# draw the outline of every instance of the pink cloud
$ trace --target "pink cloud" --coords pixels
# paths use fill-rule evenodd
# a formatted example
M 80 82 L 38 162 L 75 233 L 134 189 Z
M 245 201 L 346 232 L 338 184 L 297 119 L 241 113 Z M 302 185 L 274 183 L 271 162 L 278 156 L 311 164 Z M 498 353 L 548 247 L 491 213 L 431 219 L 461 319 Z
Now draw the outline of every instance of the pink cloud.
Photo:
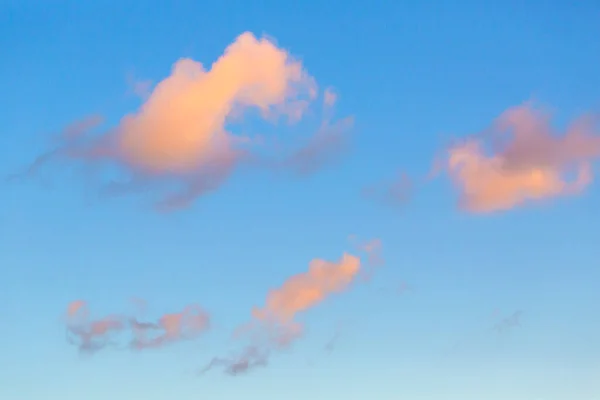
M 210 318 L 208 313 L 200 307 L 196 305 L 186 307 L 183 311 L 176 313 L 171 313 L 161 316 L 156 323 L 146 323 L 135 320 L 131 320 L 131 325 L 134 337 L 132 343 L 132 347 L 139 350 L 149 348 L 154 348 L 161 347 L 167 344 L 185 340 L 195 339 L 207 330 L 210 326 Z
M 96 133 L 91 131 L 99 126 L 101 120 L 87 119 L 79 124 L 76 134 L 63 135 L 55 150 L 40 156 L 27 172 L 35 172 L 40 166 L 58 158 L 96 167 L 96 171 L 105 164 L 116 165 L 129 179 L 107 185 L 103 191 L 108 194 L 136 192 L 158 187 L 169 188 L 166 197 L 160 204 L 161 209 L 168 210 L 187 206 L 196 198 L 219 188 L 242 163 L 260 157 L 254 150 L 262 144 L 252 138 L 235 135 L 229 129 L 230 125 L 240 121 L 248 110 L 257 110 L 263 118 L 275 122 L 283 115 L 291 124 L 304 118 L 310 106 L 318 96 L 318 89 L 315 79 L 303 68 L 302 63 L 267 39 L 259 39 L 247 32 L 240 35 L 208 69 L 201 63 L 188 58 L 180 59 L 174 64 L 170 75 L 155 85 L 145 101 L 137 111 L 123 116 L 117 126 L 104 132 Z M 348 130 L 351 122 L 333 123 L 327 118 L 322 128 L 306 146 L 295 151 L 291 160 L 277 163 L 277 168 L 307 169 L 302 167 L 309 160 L 322 165 L 327 163 L 325 159 L 337 154 L 336 147 L 341 146 L 341 130 Z M 331 102 L 331 92 L 326 92 L 327 102 Z
M 382 254 L 383 250 L 383 245 L 381 239 L 375 238 L 365 241 L 359 240 L 357 236 L 351 235 L 349 238 L 354 247 L 360 252 L 365 254 L 367 262 L 366 263 L 362 270 L 362 277 L 365 281 L 369 281 L 373 277 L 377 270 L 385 264 L 385 260 Z
M 349 288 L 361 269 L 361 259 L 351 254 L 344 254 L 339 261 L 329 261 L 321 259 L 316 259 L 310 262 L 307 272 L 297 274 L 289 278 L 279 287 L 271 290 L 267 295 L 264 306 L 253 308 L 251 321 L 238 327 L 233 334 L 236 339 L 247 339 L 251 342 L 236 356 L 215 358 L 199 372 L 203 373 L 215 367 L 223 367 L 226 373 L 233 374 L 246 372 L 255 367 L 266 365 L 270 354 L 274 351 L 287 348 L 302 336 L 305 327 L 295 318 L 301 313 L 313 308 L 332 295 L 342 292 Z
M 142 322 L 135 318 L 122 314 L 109 316 L 97 319 L 91 319 L 87 302 L 78 299 L 68 305 L 66 313 L 66 323 L 69 342 L 77 346 L 81 352 L 94 352 L 109 346 L 125 348 L 117 339 L 118 334 L 130 333 L 131 337 L 130 348 L 140 350 L 160 347 L 182 341 L 196 339 L 210 327 L 210 315 L 198 305 L 192 305 L 185 307 L 183 311 L 175 313 L 169 313 L 161 316 L 154 322 Z M 136 302 L 140 303 L 142 300 L 136 298 Z
M 600 155 L 600 138 L 595 118 L 589 117 L 580 118 L 570 125 L 561 136 L 551 127 L 549 115 L 527 103 L 507 110 L 495 122 L 490 132 L 463 141 L 449 148 L 443 167 L 461 193 L 460 198 L 460 206 L 469 212 L 482 213 L 504 210 L 550 198 L 578 194 L 585 190 L 592 181 L 592 164 Z
M 337 101 L 337 95 L 332 88 L 327 88 L 324 93 L 323 100 L 325 108 L 326 107 L 333 107 L 334 105 Z

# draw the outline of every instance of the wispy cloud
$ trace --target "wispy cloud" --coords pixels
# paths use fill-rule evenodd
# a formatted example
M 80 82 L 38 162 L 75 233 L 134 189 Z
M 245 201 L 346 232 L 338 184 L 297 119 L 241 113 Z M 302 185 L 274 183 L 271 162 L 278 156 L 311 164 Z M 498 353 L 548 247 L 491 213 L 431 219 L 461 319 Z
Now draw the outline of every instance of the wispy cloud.
M 137 79 L 131 71 L 126 76 L 126 81 L 129 88 L 128 93 L 132 94 L 138 97 L 143 100 L 145 100 L 149 98 L 152 92 L 153 83 L 151 80 L 143 79 Z
M 366 255 L 366 262 L 362 269 L 362 278 L 367 281 L 371 279 L 379 268 L 385 264 L 385 260 L 382 253 L 383 251 L 383 245 L 381 239 L 377 238 L 374 238 L 364 241 L 360 239 L 355 235 L 350 235 L 349 239 L 357 251 Z
M 325 121 L 320 126 L 315 135 L 311 136 L 305 144 L 294 151 L 288 156 L 278 163 L 280 169 L 291 172 L 297 175 L 310 175 L 338 161 L 341 156 L 348 150 L 349 142 L 349 137 L 348 133 L 354 122 L 352 118 L 349 117 L 335 122 Z
M 69 304 L 66 315 L 67 338 L 68 342 L 78 347 L 79 351 L 83 353 L 93 353 L 106 347 L 117 344 L 112 340 L 115 334 L 123 332 L 127 327 L 127 322 L 125 317 L 116 315 L 97 319 L 90 319 L 90 313 L 86 301 L 78 300 Z
M 206 331 L 210 326 L 210 315 L 198 305 L 187 306 L 183 311 L 176 313 L 170 313 L 160 316 L 156 321 L 146 322 L 124 314 L 114 315 L 92 320 L 87 303 L 81 299 L 68 304 L 66 315 L 66 324 L 69 343 L 74 344 L 82 353 L 92 353 L 109 346 L 120 348 L 129 348 L 139 350 L 161 347 L 165 345 L 196 338 Z M 116 335 L 129 332 L 130 336 L 129 344 L 125 345 L 125 339 L 117 340 Z
M 195 339 L 207 330 L 210 325 L 210 318 L 207 312 L 197 305 L 192 305 L 186 307 L 183 311 L 176 313 L 171 313 L 161 316 L 158 321 L 153 323 L 143 322 L 133 319 L 131 321 L 131 326 L 134 336 L 131 346 L 135 349 L 155 348 L 179 341 Z
M 401 281 L 393 284 L 394 285 L 382 287 L 382 291 L 386 293 L 390 293 L 394 295 L 398 295 L 399 296 L 404 295 L 415 290 L 413 286 L 409 284 L 405 281 Z
M 324 350 L 328 353 L 329 353 L 333 352 L 337 345 L 341 337 L 342 333 L 342 325 L 343 324 L 339 323 L 338 324 L 333 335 L 327 342 L 324 347 Z
M 400 172 L 394 180 L 372 184 L 367 186 L 362 189 L 362 195 L 366 198 L 380 203 L 390 207 L 397 208 L 403 207 L 411 200 L 414 189 L 414 182 L 406 173 Z

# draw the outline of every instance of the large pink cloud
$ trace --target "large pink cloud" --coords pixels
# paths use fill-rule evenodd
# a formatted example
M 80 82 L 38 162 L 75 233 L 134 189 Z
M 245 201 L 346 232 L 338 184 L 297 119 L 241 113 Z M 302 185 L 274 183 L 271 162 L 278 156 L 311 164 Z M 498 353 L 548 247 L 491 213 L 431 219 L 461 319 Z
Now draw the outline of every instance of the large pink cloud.
M 460 206 L 467 211 L 481 213 L 504 210 L 554 197 L 579 194 L 593 181 L 592 164 L 600 155 L 600 138 L 596 118 L 588 116 L 576 120 L 561 134 L 551 127 L 549 115 L 529 103 L 508 110 L 501 114 L 490 130 L 481 135 L 469 138 L 449 148 L 442 167 L 448 174 L 460 192 Z
M 156 85 L 138 110 L 122 117 L 118 125 L 103 132 L 94 132 L 102 122 L 96 117 L 86 119 L 69 127 L 69 135 L 62 135 L 56 148 L 38 158 L 29 172 L 56 158 L 95 166 L 107 164 L 117 165 L 127 178 L 112 183 L 105 188 L 107 193 L 126 193 L 155 187 L 160 182 L 171 190 L 161 205 L 164 209 L 187 206 L 197 197 L 218 188 L 240 164 L 264 155 L 265 149 L 253 151 L 264 143 L 251 136 L 242 136 L 232 133 L 231 127 L 241 123 L 249 110 L 255 110 L 265 121 L 276 122 L 283 117 L 294 123 L 313 113 L 308 111 L 320 95 L 316 81 L 304 68 L 301 62 L 271 41 L 246 32 L 240 35 L 208 69 L 201 63 L 188 58 L 180 59 L 174 64 L 170 75 Z M 293 151 L 288 160 L 275 153 L 275 161 L 250 163 L 311 172 L 336 154 L 338 147 L 343 147 L 343 133 L 351 127 L 351 120 L 331 121 L 330 111 L 323 111 L 322 127 L 304 146 Z M 329 87 L 324 93 L 322 101 L 326 110 L 330 110 L 338 98 Z

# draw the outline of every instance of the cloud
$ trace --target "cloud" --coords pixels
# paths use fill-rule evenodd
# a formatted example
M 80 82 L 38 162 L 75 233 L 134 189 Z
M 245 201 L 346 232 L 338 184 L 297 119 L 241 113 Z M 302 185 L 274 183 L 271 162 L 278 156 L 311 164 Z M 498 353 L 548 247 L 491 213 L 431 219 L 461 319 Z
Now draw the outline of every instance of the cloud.
M 249 371 L 258 367 L 263 367 L 268 366 L 269 352 L 256 346 L 249 346 L 240 354 L 225 358 L 214 357 L 205 368 L 199 371 L 199 374 L 203 374 L 217 367 L 222 367 L 226 374 L 234 376 L 247 373 Z
M 570 125 L 564 134 L 560 135 L 551 127 L 549 115 L 529 103 L 505 111 L 495 122 L 489 132 L 465 140 L 449 148 L 444 168 L 460 192 L 460 207 L 470 212 L 481 213 L 504 210 L 554 197 L 579 194 L 592 182 L 592 164 L 600 155 L 600 138 L 598 130 L 597 119 L 589 116 L 578 119 Z
M 353 124 L 353 118 L 346 118 L 334 123 L 325 120 L 321 125 L 316 134 L 309 138 L 308 142 L 303 146 L 294 151 L 289 157 L 285 158 L 281 164 L 281 169 L 300 175 L 310 175 L 336 162 L 347 151 L 349 138 L 347 133 Z
M 207 312 L 197 305 L 192 305 L 187 307 L 182 311 L 178 313 L 171 313 L 161 316 L 156 323 L 140 322 L 134 319 L 130 321 L 134 337 L 131 343 L 132 348 L 139 350 L 149 348 L 157 348 L 172 343 L 185 340 L 191 340 L 196 338 L 207 330 L 210 326 L 210 318 Z
M 491 316 L 491 317 L 498 321 L 490 327 L 484 329 L 478 328 L 476 330 L 463 334 L 462 337 L 454 341 L 450 352 L 466 350 L 470 348 L 472 349 L 490 336 L 490 331 L 495 331 L 498 335 L 506 333 L 513 329 L 521 327 L 521 319 L 524 311 L 518 310 L 507 316 L 503 317 L 499 309 L 495 309 Z
M 381 239 L 376 238 L 362 243 L 358 245 L 359 249 L 367 253 L 369 263 L 378 266 L 384 264 L 385 262 L 381 254 L 382 250 L 382 243 Z
M 507 317 L 502 318 L 501 320 L 494 325 L 493 330 L 497 331 L 498 333 L 502 333 L 510 329 L 521 326 L 520 322 L 523 312 L 517 309 L 514 313 Z
M 364 241 L 359 240 L 357 236 L 351 235 L 349 238 L 351 242 L 358 251 L 367 255 L 367 262 L 365 266 L 362 270 L 362 278 L 367 281 L 371 279 L 377 270 L 379 268 L 385 264 L 385 260 L 382 255 L 383 247 L 381 239 L 375 238 Z
M 137 79 L 131 72 L 126 75 L 126 81 L 129 88 L 128 91 L 129 94 L 132 94 L 144 100 L 148 99 L 152 92 L 153 82 L 150 80 L 143 80 Z
M 88 304 L 85 301 L 80 300 L 72 302 L 68 306 L 66 316 L 67 336 L 67 340 L 72 344 L 78 347 L 79 351 L 83 353 L 93 353 L 107 346 L 116 345 L 112 338 L 115 334 L 123 331 L 127 328 L 126 320 L 120 316 L 110 316 L 95 320 L 90 320 Z
M 346 253 L 337 261 L 329 261 L 321 259 L 316 259 L 310 262 L 308 271 L 292 276 L 279 287 L 268 292 L 265 303 L 262 307 L 255 307 L 252 311 L 252 318 L 249 323 L 241 325 L 234 333 L 234 337 L 241 339 L 246 338 L 251 343 L 236 357 L 215 358 L 200 372 L 203 373 L 215 367 L 223 367 L 226 372 L 231 374 L 231 371 L 246 372 L 254 367 L 266 365 L 270 354 L 274 351 L 287 348 L 302 336 L 304 329 L 302 324 L 296 320 L 297 315 L 314 307 L 333 294 L 340 293 L 347 289 L 355 279 L 361 268 L 361 260 L 356 256 Z
M 338 262 L 327 261 L 322 259 L 315 259 L 310 263 L 308 271 L 291 277 L 280 287 L 269 292 L 265 306 L 261 308 L 255 308 L 252 313 L 254 318 L 260 321 L 272 322 L 284 324 L 291 322 L 298 313 L 315 306 L 331 294 L 343 291 L 352 281 L 360 269 L 360 258 L 349 254 L 344 254 Z
M 77 346 L 80 352 L 92 353 L 109 346 L 120 348 L 128 347 L 137 350 L 156 348 L 181 341 L 195 339 L 207 330 L 210 326 L 210 315 L 198 305 L 192 305 L 185 307 L 183 311 L 176 313 L 171 313 L 160 316 L 156 322 L 144 322 L 127 315 L 114 315 L 94 320 L 90 318 L 89 308 L 85 301 L 79 300 L 68 304 L 66 315 L 67 336 L 69 343 Z M 129 346 L 123 346 L 121 342 L 117 341 L 115 335 L 129 333 L 131 337 Z
M 259 39 L 247 32 L 240 35 L 207 70 L 201 63 L 188 58 L 180 59 L 174 64 L 170 75 L 155 85 L 146 100 L 137 111 L 123 116 L 117 126 L 102 132 L 93 132 L 91 128 L 98 128 L 100 122 L 93 119 L 94 124 L 84 122 L 76 134 L 65 136 L 55 149 L 39 157 L 32 165 L 33 169 L 56 159 L 97 167 L 115 166 L 128 178 L 110 182 L 103 190 L 108 194 L 137 192 L 158 187 L 167 192 L 158 207 L 165 210 L 189 206 L 196 198 L 219 188 L 242 163 L 257 165 L 259 141 L 232 133 L 229 126 L 241 120 L 248 110 L 256 110 L 262 118 L 275 123 L 282 116 L 293 124 L 307 115 L 310 106 L 318 96 L 318 89 L 315 79 L 306 72 L 301 62 L 266 38 Z M 304 171 L 308 162 L 320 165 L 327 165 L 327 158 L 339 154 L 335 148 L 343 144 L 342 131 L 350 128 L 351 119 L 332 124 L 328 116 L 317 133 L 306 146 L 295 151 L 290 160 L 277 163 L 277 167 L 287 167 Z M 327 90 L 325 102 L 332 107 L 331 93 Z
M 398 296 L 402 296 L 414 291 L 415 287 L 404 280 L 400 280 L 392 283 L 388 282 L 385 286 L 380 286 L 380 290 L 382 294 L 390 294 Z
M 332 88 L 327 88 L 324 93 L 323 100 L 323 102 L 325 107 L 333 107 L 334 105 L 337 101 L 337 95 L 333 90 Z
M 262 334 L 266 333 L 266 337 L 269 343 L 277 348 L 285 348 L 302 335 L 304 327 L 296 321 L 296 316 L 300 313 L 314 307 L 333 294 L 342 292 L 348 287 L 360 271 L 361 262 L 358 257 L 345 253 L 340 260 L 336 262 L 319 259 L 311 261 L 308 271 L 293 276 L 284 282 L 282 286 L 269 292 L 264 307 L 255 307 L 252 311 L 253 322 L 249 329 L 259 329 Z
M 338 323 L 338 324 L 333 335 L 324 346 L 324 351 L 328 353 L 329 353 L 333 352 L 337 345 L 338 341 L 339 341 L 342 334 L 342 324 Z
M 405 282 L 406 281 L 401 281 L 395 290 L 396 294 L 401 295 L 413 290 L 413 287 Z
M 402 207 L 406 205 L 410 201 L 414 188 L 413 182 L 406 173 L 399 173 L 396 179 L 390 182 L 384 182 L 366 186 L 362 190 L 362 194 L 367 198 L 395 208 Z

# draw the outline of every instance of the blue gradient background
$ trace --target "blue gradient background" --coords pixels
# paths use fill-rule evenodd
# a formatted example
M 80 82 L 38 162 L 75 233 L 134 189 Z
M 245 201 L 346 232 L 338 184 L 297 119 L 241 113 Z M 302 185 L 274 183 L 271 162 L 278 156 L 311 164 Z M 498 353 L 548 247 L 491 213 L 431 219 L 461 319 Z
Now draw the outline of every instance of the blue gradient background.
M 0 1 L 0 173 L 14 172 L 46 148 L 48 136 L 80 117 L 99 111 L 113 121 L 139 104 L 127 94 L 126 73 L 157 82 L 168 74 L 173 62 L 187 55 L 209 66 L 242 31 L 268 34 L 299 58 L 322 85 L 332 84 L 340 94 L 339 113 L 355 115 L 357 135 L 352 152 L 338 165 L 308 179 L 288 180 L 257 174 L 238 174 L 217 192 L 198 201 L 192 209 L 169 215 L 154 215 L 143 198 L 87 202 L 83 189 L 66 171 L 50 170 L 52 188 L 31 182 L 0 187 L 0 398 L 10 400 L 185 399 L 281 399 L 600 400 L 600 213 L 598 189 L 594 186 L 582 197 L 555 200 L 494 215 L 470 216 L 455 210 L 455 193 L 443 178 L 419 189 L 409 205 L 398 211 L 365 200 L 359 194 L 363 185 L 392 178 L 400 168 L 414 175 L 428 172 L 433 156 L 448 137 L 481 131 L 504 109 L 533 98 L 554 108 L 558 125 L 600 105 L 600 3 L 502 1 L 485 7 L 475 2 L 387 2 L 371 1 L 237 2 L 81 1 Z M 302 317 L 310 332 L 291 352 L 275 356 L 269 368 L 235 379 L 216 373 L 197 379 L 188 372 L 227 349 L 229 330 L 248 318 L 251 307 L 262 303 L 269 288 L 279 285 L 290 275 L 305 270 L 312 257 L 336 259 L 349 247 L 348 234 L 382 238 L 387 265 L 371 283 L 331 299 Z M 194 301 L 203 305 L 215 316 L 215 328 L 200 340 L 142 354 L 106 351 L 84 360 L 65 341 L 60 315 L 69 301 L 84 297 L 98 316 L 128 309 L 131 296 L 147 298 L 152 315 L 177 310 Z M 494 308 L 506 315 L 523 309 L 523 326 L 500 336 L 491 331 Z M 334 352 L 328 356 L 322 349 L 340 320 L 347 324 Z M 390 290 L 404 280 L 416 289 L 400 297 Z

